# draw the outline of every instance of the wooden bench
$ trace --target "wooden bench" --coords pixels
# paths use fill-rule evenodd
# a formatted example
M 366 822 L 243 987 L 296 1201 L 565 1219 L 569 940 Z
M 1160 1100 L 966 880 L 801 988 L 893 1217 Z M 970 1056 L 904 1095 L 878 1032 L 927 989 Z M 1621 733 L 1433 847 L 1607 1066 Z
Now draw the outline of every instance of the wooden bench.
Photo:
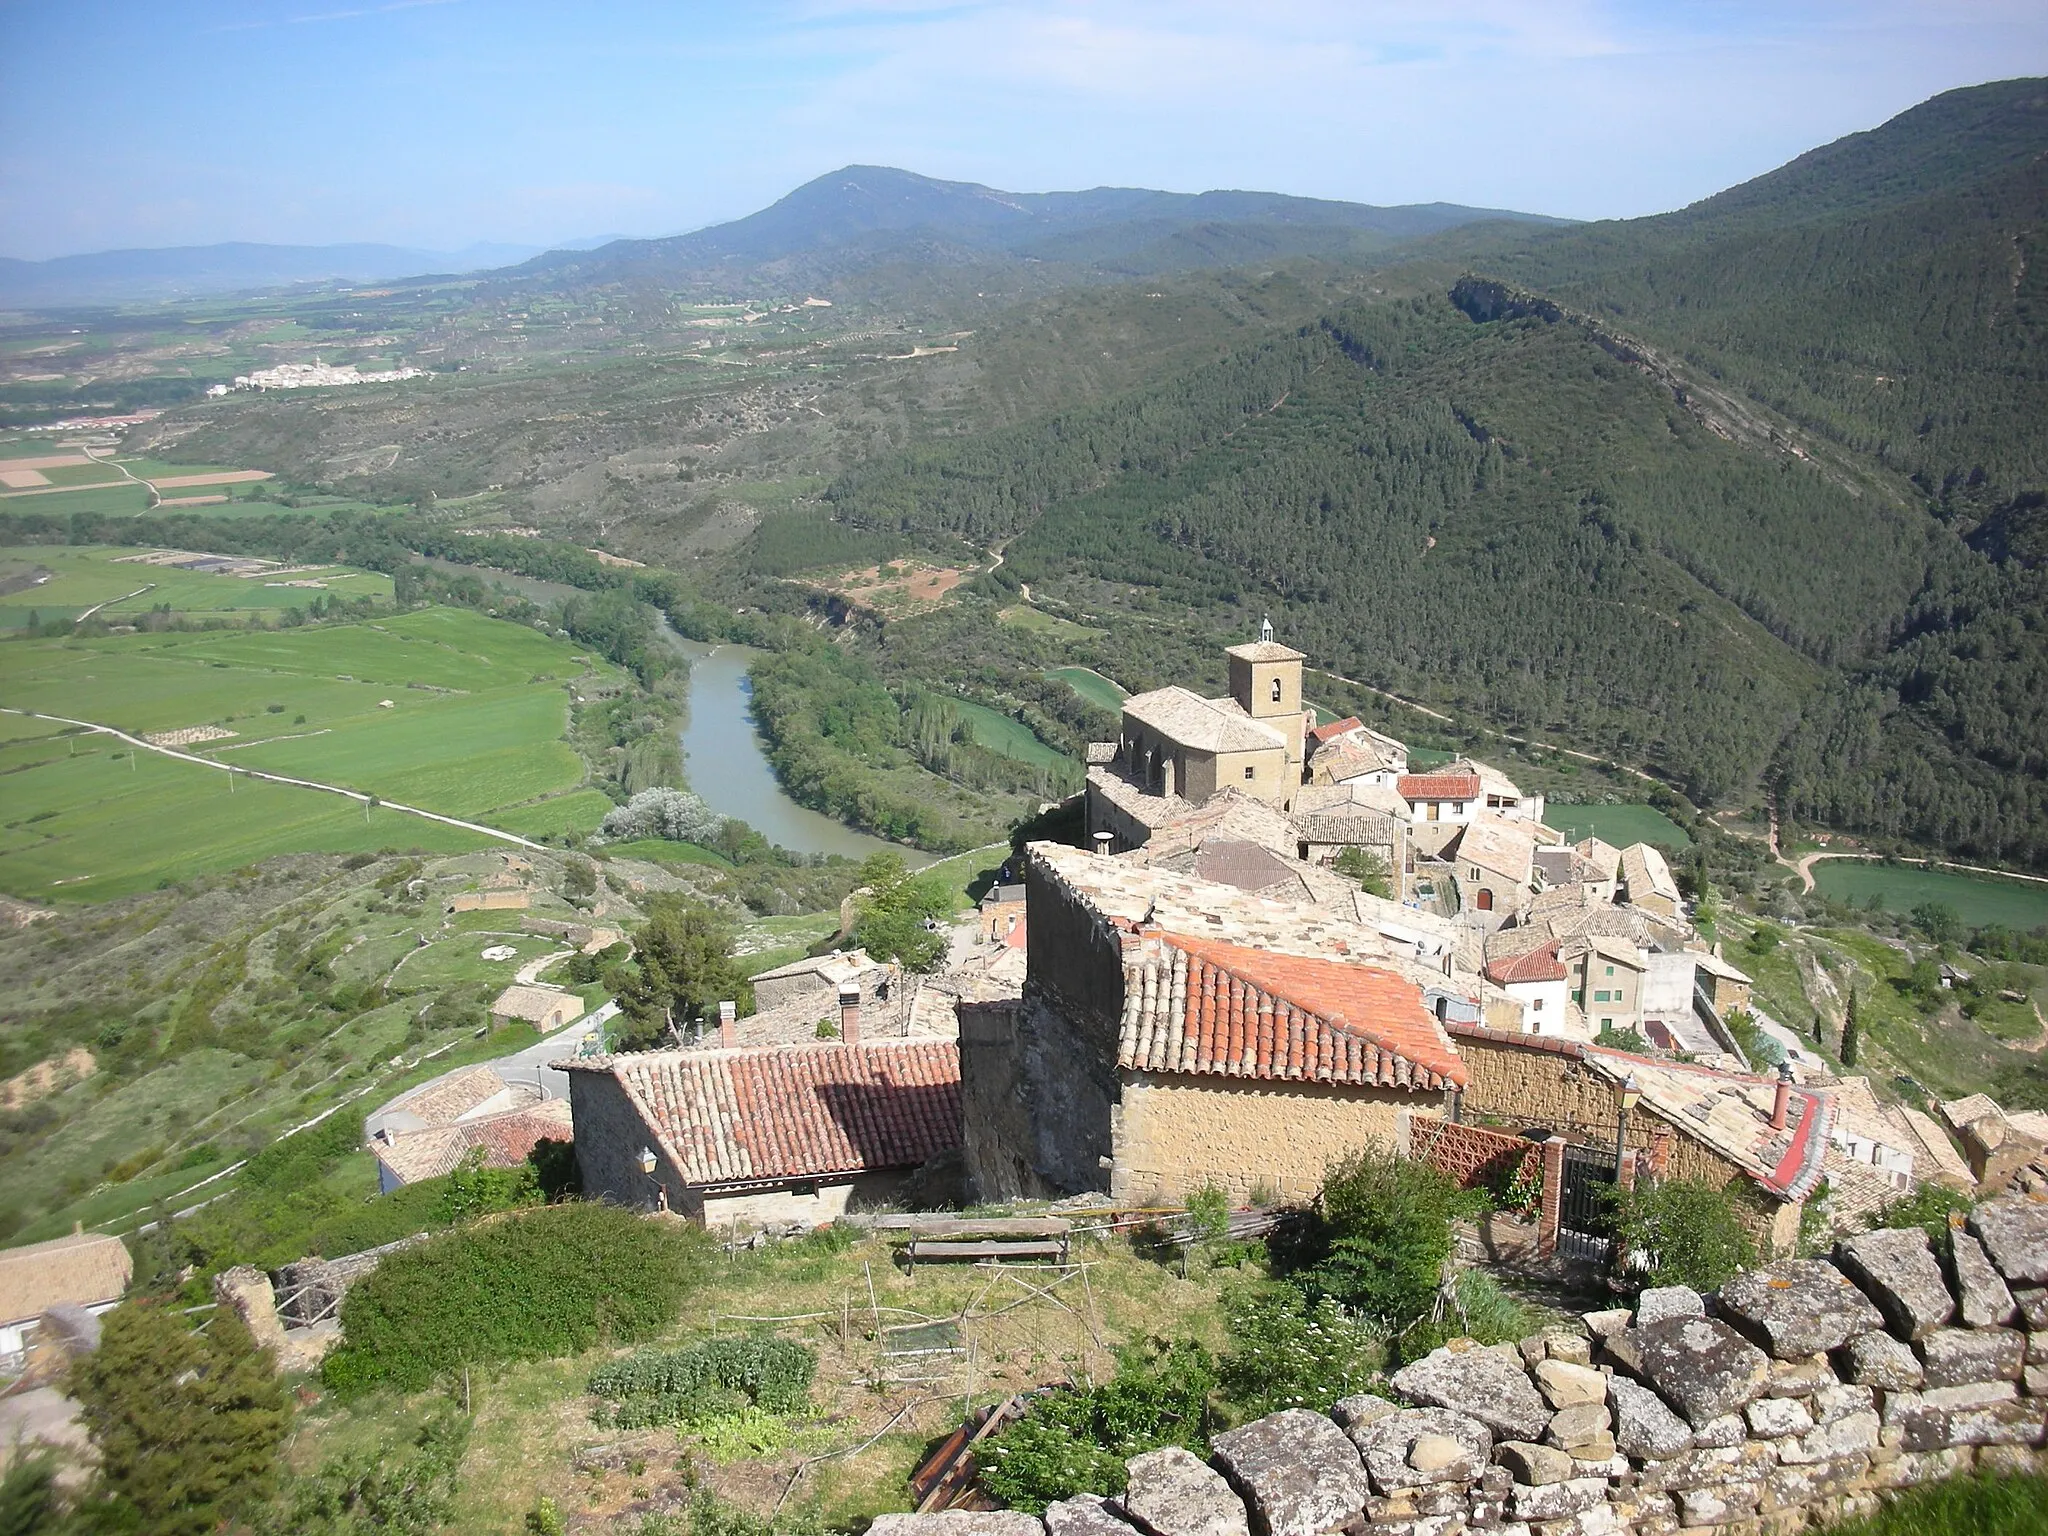
M 918 1262 L 1050 1262 L 1064 1264 L 1068 1259 L 1068 1241 L 1064 1236 L 1057 1240 L 1017 1240 L 963 1241 L 922 1238 L 913 1239 L 906 1247 L 907 1272 L 913 1272 Z

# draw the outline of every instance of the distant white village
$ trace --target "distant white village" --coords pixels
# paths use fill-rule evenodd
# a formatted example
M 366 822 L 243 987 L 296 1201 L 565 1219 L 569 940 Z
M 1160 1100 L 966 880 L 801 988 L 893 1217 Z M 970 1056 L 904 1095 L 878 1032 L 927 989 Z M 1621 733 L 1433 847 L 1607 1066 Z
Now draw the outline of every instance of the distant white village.
M 218 383 L 207 390 L 208 397 L 224 396 L 232 390 L 265 390 L 336 387 L 360 384 L 396 382 L 429 375 L 429 370 L 408 367 L 392 370 L 364 372 L 353 365 L 327 365 L 316 361 L 310 364 L 285 364 L 236 377 L 232 386 Z

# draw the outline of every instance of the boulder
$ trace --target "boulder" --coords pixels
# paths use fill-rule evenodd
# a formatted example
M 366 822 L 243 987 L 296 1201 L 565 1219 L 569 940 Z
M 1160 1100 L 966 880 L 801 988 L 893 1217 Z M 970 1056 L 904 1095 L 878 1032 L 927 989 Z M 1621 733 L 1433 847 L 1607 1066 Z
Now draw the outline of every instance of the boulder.
M 1304 1409 L 1288 1409 L 1260 1419 L 1212 1439 L 1212 1461 L 1247 1504 L 1253 1529 L 1262 1536 L 1313 1536 L 1342 1527 L 1361 1514 L 1370 1490 L 1358 1450 L 1333 1421 Z
M 1919 1360 L 1909 1346 L 1883 1333 L 1870 1333 L 1852 1340 L 1844 1352 L 1843 1374 L 1850 1382 L 1887 1391 L 1917 1389 L 1922 1385 L 1924 1374 Z
M 1563 1409 L 1553 1415 L 1544 1435 L 1544 1443 L 1563 1449 L 1574 1451 L 1594 1444 L 1611 1430 L 1612 1422 L 1604 1401 L 1599 1403 L 1579 1405 Z
M 1972 1328 L 2001 1327 L 2013 1324 L 2019 1316 L 2014 1297 L 1978 1239 L 1965 1230 L 1952 1233 L 1952 1266 L 1958 1303 L 1958 1317 L 1964 1326 Z
M 1347 1431 L 1357 1429 L 1400 1411 L 1400 1405 L 1382 1397 L 1368 1393 L 1360 1393 L 1339 1400 L 1331 1409 L 1330 1416 L 1339 1426 Z
M 1417 1404 L 1448 1409 L 1477 1419 L 1498 1436 L 1524 1440 L 1539 1440 L 1548 1424 L 1551 1413 L 1517 1359 L 1461 1340 L 1399 1370 L 1391 1380 L 1395 1390 Z
M 1875 1407 L 1875 1395 L 1870 1387 L 1861 1385 L 1836 1384 L 1822 1389 L 1814 1394 L 1811 1407 L 1816 1422 L 1824 1425 L 1854 1414 L 1873 1411 Z
M 1949 1321 L 1954 1312 L 1954 1303 L 1924 1231 L 1915 1227 L 1864 1232 L 1842 1240 L 1835 1249 L 1835 1263 L 1874 1301 L 1894 1333 L 1913 1341 Z
M 2016 1302 L 2022 1325 L 2030 1331 L 2037 1332 L 2048 1331 L 2048 1287 L 2012 1286 L 2010 1290 Z
M 1966 1229 L 1981 1241 L 1989 1256 L 2005 1280 L 2012 1285 L 2048 1285 L 2048 1201 L 2021 1195 L 2008 1195 L 1982 1203 L 1970 1213 Z
M 871 1536 L 1043 1536 L 1044 1527 L 1037 1517 L 1019 1511 L 986 1511 L 949 1510 L 925 1514 L 893 1513 L 876 1516 L 869 1528 Z
M 1719 1292 L 1719 1315 L 1779 1360 L 1796 1359 L 1839 1348 L 1851 1338 L 1882 1328 L 1884 1319 L 1876 1308 L 1838 1268 L 1821 1260 L 1787 1260 L 1740 1274 Z
M 1535 1486 L 1564 1482 L 1572 1478 L 1576 1469 L 1573 1459 L 1565 1452 L 1557 1448 L 1520 1441 L 1504 1441 L 1495 1447 L 1494 1455 L 1499 1465 L 1507 1469 L 1518 1483 Z
M 1632 1312 L 1626 1308 L 1614 1308 L 1586 1313 L 1582 1319 L 1591 1337 L 1596 1340 L 1604 1340 L 1625 1331 L 1633 1321 Z
M 1799 1359 L 1773 1361 L 1765 1394 L 1774 1397 L 1805 1397 L 1825 1388 L 1839 1384 L 1828 1356 L 1823 1354 Z
M 1509 1494 L 1508 1511 L 1511 1518 L 1517 1520 L 1546 1521 L 1563 1519 L 1606 1502 L 1607 1482 L 1603 1476 L 1571 1479 L 1537 1485 L 1518 1483 Z
M 1740 1412 L 1731 1412 L 1708 1420 L 1694 1429 L 1693 1440 L 1695 1450 L 1721 1449 L 1741 1446 L 1747 1438 L 1747 1423 Z
M 1133 1528 L 1120 1514 L 1110 1500 L 1092 1494 L 1077 1496 L 1048 1505 L 1043 1518 L 1047 1536 L 1132 1536 Z
M 1883 1416 L 1884 1426 L 1901 1430 L 1901 1448 L 1912 1453 L 1958 1446 L 2009 1445 L 2037 1445 L 2043 1430 L 2044 1405 L 2041 1399 L 2020 1397 L 2012 1382 L 1999 1381 L 1936 1389 L 1922 1393 L 1900 1392 L 1888 1395 Z
M 2019 1378 L 2026 1348 L 2025 1335 L 2006 1328 L 1943 1328 L 1928 1334 L 1918 1346 L 1923 1366 L 1925 1387 L 1935 1389 Z
M 1223 1476 L 1182 1447 L 1166 1447 L 1127 1460 L 1127 1487 L 1120 1501 L 1125 1514 L 1156 1536 L 1251 1536 L 1246 1507 Z M 901 1532 L 892 1536 L 922 1536 L 914 1532 Z M 952 1533 L 930 1533 L 934 1536 L 948 1536 Z
M 1718 1319 L 1676 1317 L 1631 1330 L 1609 1343 L 1609 1351 L 1624 1369 L 1654 1389 L 1695 1427 L 1741 1408 L 1762 1391 L 1768 1379 L 1769 1362 L 1765 1354 Z
M 1592 1367 L 1550 1358 L 1538 1363 L 1533 1373 L 1543 1396 L 1555 1410 L 1584 1405 L 1604 1403 L 1606 1395 L 1606 1375 Z
M 1694 1440 L 1692 1429 L 1666 1406 L 1653 1391 L 1619 1375 L 1607 1378 L 1608 1400 L 1614 1423 L 1614 1439 L 1620 1451 L 1632 1457 L 1647 1460 L 1664 1460 L 1690 1448 Z
M 1633 1323 L 1639 1327 L 1674 1317 L 1705 1317 L 1704 1299 L 1698 1291 L 1686 1286 L 1650 1287 L 1639 1294 Z
M 1572 1333 L 1559 1329 L 1550 1329 L 1542 1336 L 1547 1359 L 1583 1366 L 1591 1365 L 1591 1340 L 1583 1333 Z
M 1491 1458 L 1493 1438 L 1487 1426 L 1474 1418 L 1443 1408 L 1420 1408 L 1401 1411 L 1347 1431 L 1369 1474 L 1375 1491 L 1386 1494 L 1427 1484 L 1473 1481 L 1483 1474 Z M 1463 1453 L 1456 1458 L 1444 1459 L 1442 1445 L 1430 1444 L 1419 1457 L 1414 1454 L 1420 1441 L 1455 1441 Z

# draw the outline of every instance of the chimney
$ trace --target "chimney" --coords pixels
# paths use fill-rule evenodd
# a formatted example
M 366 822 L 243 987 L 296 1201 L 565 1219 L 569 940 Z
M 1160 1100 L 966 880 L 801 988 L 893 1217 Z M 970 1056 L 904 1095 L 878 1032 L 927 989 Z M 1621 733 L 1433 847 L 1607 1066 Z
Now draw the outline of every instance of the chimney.
M 1100 857 L 1108 857 L 1110 853 L 1110 846 L 1114 839 L 1114 834 L 1108 830 L 1096 831 L 1092 836 L 1095 854 Z
M 737 1045 L 736 1034 L 736 1002 L 728 1000 L 720 1002 L 718 1007 L 719 1019 L 719 1044 L 721 1048 L 732 1048 Z
M 843 1043 L 857 1046 L 860 1042 L 860 1011 L 861 993 L 858 981 L 846 981 L 839 985 L 838 992 L 840 1011 L 840 1032 Z
M 1786 1129 L 1792 1078 L 1792 1066 L 1789 1060 L 1780 1063 L 1779 1067 L 1771 1120 L 1771 1129 L 1780 1130 Z

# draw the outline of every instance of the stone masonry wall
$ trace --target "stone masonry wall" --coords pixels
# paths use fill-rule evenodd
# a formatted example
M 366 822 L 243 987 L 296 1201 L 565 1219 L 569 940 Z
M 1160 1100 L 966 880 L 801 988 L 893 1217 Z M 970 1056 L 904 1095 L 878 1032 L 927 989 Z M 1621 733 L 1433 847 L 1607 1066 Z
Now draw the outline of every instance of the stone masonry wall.
M 1588 1314 L 1575 1326 L 1499 1347 L 1458 1340 L 1393 1374 L 1390 1397 L 1354 1395 L 1322 1414 L 1291 1408 L 1216 1437 L 1208 1463 L 1177 1447 L 1131 1458 L 1127 1491 L 1114 1500 L 1080 1496 L 1051 1506 L 1043 1520 L 1015 1512 L 880 1516 L 870 1536 L 1428 1536 L 1767 1536 L 1869 1511 L 1889 1492 L 1970 1470 L 2041 1471 L 2048 1400 L 2048 1200 L 2009 1195 L 1978 1206 L 1954 1237 L 1954 1261 L 1944 1270 L 1920 1229 L 1864 1233 L 1842 1241 L 1830 1260 L 1784 1260 L 1741 1275 L 1710 1297 L 1680 1287 L 1646 1290 L 1634 1308 Z

